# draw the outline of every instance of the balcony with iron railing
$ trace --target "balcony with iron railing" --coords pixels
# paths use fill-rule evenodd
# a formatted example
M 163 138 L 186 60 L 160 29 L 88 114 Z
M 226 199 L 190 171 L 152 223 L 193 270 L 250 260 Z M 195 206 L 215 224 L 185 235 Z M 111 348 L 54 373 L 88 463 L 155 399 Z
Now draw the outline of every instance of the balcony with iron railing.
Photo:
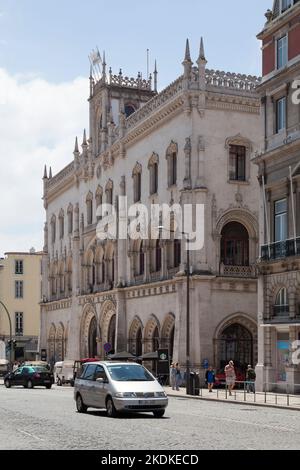
M 300 237 L 294 239 L 290 239 L 273 243 L 269 245 L 263 245 L 261 248 L 261 261 L 263 262 L 274 261 L 282 259 L 289 257 L 298 256 L 300 255 Z

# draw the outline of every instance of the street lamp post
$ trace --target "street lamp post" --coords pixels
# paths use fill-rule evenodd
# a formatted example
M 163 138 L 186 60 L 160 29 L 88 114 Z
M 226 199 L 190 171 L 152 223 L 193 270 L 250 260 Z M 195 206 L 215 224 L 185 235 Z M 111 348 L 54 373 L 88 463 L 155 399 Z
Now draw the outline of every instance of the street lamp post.
M 187 288 L 186 297 L 186 393 L 187 395 L 191 394 L 190 366 L 190 257 L 189 248 L 188 245 L 186 250 L 187 254 L 186 273 L 186 290 Z M 158 229 L 167 230 L 171 233 L 175 233 L 175 231 L 169 230 L 162 226 L 159 226 Z M 181 235 L 188 236 L 189 234 L 185 232 L 181 232 L 180 231 Z M 186 239 L 186 246 L 188 242 Z
M 12 325 L 10 315 L 7 308 L 4 303 L 0 300 L 0 304 L 4 309 L 7 315 L 9 321 L 10 335 L 10 368 L 12 371 L 12 361 L 13 363 L 12 356 L 13 345 L 12 340 Z
M 190 373 L 190 262 L 189 249 L 187 249 L 187 282 L 186 305 L 186 393 L 188 396 L 191 392 Z

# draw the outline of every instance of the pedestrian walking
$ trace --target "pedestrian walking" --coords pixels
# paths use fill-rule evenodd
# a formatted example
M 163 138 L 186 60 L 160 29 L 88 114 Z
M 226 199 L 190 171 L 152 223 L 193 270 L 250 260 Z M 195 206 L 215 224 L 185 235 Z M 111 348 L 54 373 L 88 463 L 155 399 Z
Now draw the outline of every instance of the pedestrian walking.
M 246 370 L 246 375 L 247 393 L 251 392 L 254 393 L 255 393 L 255 386 L 256 374 L 254 370 L 251 365 L 248 365 L 247 372 Z
M 206 376 L 205 374 L 206 381 L 208 388 L 209 392 L 212 393 L 213 387 L 215 383 L 215 374 L 214 370 L 212 366 L 211 365 L 207 371 L 206 372 Z
M 176 373 L 176 377 L 175 382 L 176 390 L 179 391 L 179 388 L 181 384 L 181 372 L 179 363 L 176 363 L 175 365 Z
M 236 376 L 234 366 L 234 362 L 231 360 L 225 367 L 225 373 L 226 381 L 226 385 L 229 391 L 229 395 L 232 395 L 232 391 L 234 388 L 236 380 Z
M 13 372 L 17 370 L 19 366 L 19 363 L 16 361 L 15 360 L 13 367 Z
M 174 362 L 171 364 L 170 371 L 170 385 L 172 388 L 172 390 L 175 390 L 176 382 L 176 372 L 177 372 L 175 363 Z

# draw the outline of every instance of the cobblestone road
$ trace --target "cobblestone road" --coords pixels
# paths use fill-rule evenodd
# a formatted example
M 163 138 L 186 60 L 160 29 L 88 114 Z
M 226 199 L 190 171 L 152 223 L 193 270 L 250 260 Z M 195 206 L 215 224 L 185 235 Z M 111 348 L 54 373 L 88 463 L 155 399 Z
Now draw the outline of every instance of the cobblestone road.
M 50 390 L 39 388 L 28 390 L 21 388 L 7 389 L 0 383 L 0 449 L 126 449 L 164 450 L 185 449 L 300 449 L 300 413 L 295 411 L 271 409 L 252 406 L 217 403 L 181 398 L 170 398 L 165 418 L 158 420 L 149 414 L 125 416 L 117 419 L 107 419 L 105 412 L 91 409 L 86 415 L 81 415 L 76 412 L 73 397 L 73 389 L 69 387 L 54 387 Z

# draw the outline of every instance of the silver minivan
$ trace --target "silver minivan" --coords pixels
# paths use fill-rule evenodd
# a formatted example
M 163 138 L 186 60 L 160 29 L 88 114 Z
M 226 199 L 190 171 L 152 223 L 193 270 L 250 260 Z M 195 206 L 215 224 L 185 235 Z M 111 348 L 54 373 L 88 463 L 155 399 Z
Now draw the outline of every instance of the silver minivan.
M 129 362 L 118 362 L 94 362 L 84 364 L 81 375 L 75 381 L 74 396 L 78 413 L 85 413 L 89 407 L 96 408 L 106 408 L 108 417 L 114 417 L 120 412 L 153 412 L 154 416 L 158 418 L 163 417 L 166 408 L 168 404 L 168 398 L 163 388 L 150 372 L 140 364 Z

